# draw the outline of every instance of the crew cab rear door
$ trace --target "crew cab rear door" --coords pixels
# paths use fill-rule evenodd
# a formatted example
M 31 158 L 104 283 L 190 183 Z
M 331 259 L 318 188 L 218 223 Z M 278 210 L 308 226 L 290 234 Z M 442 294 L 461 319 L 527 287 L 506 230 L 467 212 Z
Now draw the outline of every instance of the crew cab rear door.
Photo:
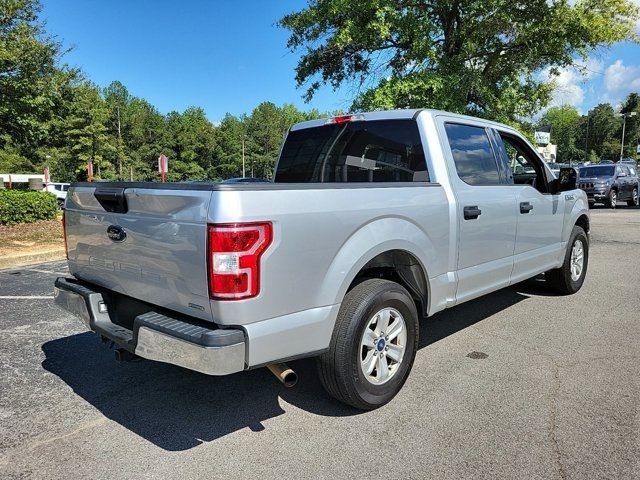
M 503 164 L 497 160 L 494 146 L 491 141 L 490 131 L 483 123 L 455 117 L 439 116 L 438 121 L 451 183 L 457 203 L 458 235 L 458 257 L 457 266 L 458 282 L 456 301 L 461 302 L 508 285 L 512 269 L 516 234 L 516 193 L 511 189 L 505 188 Z

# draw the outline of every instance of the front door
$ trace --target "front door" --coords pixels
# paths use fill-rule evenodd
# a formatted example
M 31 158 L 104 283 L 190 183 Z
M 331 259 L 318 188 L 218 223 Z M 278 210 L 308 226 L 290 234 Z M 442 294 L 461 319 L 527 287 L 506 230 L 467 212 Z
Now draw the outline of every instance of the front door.
M 547 174 L 541 159 L 523 139 L 510 132 L 496 131 L 496 142 L 503 159 L 508 165 L 512 179 L 512 184 L 509 188 L 517 195 L 517 230 L 513 270 L 511 283 L 516 283 L 542 272 L 556 267 L 564 250 L 561 244 L 561 239 L 565 214 L 565 200 L 563 194 L 549 194 Z

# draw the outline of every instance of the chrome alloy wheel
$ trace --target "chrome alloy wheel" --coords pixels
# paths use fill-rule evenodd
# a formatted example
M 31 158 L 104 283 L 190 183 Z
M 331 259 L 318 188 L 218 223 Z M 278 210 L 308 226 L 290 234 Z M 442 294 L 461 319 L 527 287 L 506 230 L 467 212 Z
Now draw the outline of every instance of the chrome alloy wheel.
M 395 309 L 388 307 L 376 313 L 369 321 L 363 333 L 360 346 L 361 358 L 361 369 L 365 377 L 371 384 L 380 385 L 391 379 L 398 370 L 402 362 L 407 343 L 407 330 L 403 316 Z
M 581 276 L 583 270 L 584 264 L 584 247 L 582 241 L 577 238 L 573 245 L 571 253 L 570 269 L 571 275 L 571 279 L 576 282 Z

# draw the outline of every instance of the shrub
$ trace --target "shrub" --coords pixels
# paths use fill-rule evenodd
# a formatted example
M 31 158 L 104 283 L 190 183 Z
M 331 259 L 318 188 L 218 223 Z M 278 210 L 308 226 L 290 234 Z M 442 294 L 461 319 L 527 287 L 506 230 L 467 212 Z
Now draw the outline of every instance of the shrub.
M 11 225 L 19 223 L 29 223 L 41 220 L 46 220 L 55 218 L 58 209 L 56 197 L 52 193 L 36 191 L 0 190 L 0 225 Z

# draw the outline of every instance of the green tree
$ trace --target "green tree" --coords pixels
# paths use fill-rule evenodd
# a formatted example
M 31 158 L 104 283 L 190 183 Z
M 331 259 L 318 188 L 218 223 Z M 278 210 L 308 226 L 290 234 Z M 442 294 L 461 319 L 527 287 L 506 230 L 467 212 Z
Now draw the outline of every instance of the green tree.
M 1 0 L 0 5 L 0 149 L 8 148 L 5 156 L 14 154 L 32 158 L 36 149 L 48 141 L 50 124 L 55 116 L 63 91 L 77 76 L 76 70 L 56 66 L 62 54 L 60 44 L 47 36 L 38 18 L 40 7 L 36 0 Z M 27 162 L 34 163 L 31 158 Z
M 246 143 L 246 133 L 245 118 L 232 115 L 227 113 L 220 123 L 217 129 L 217 143 L 214 156 L 215 161 L 208 172 L 208 177 L 212 179 L 219 180 L 234 177 L 238 177 L 242 175 L 242 162 L 243 138 Z
M 630 93 L 622 106 L 621 113 L 637 112 L 635 116 L 628 116 L 626 120 L 624 156 L 634 158 L 638 157 L 637 148 L 640 144 L 640 95 L 637 93 Z
M 552 86 L 537 77 L 536 73 L 549 66 L 552 74 L 557 73 L 557 68 L 573 64 L 577 55 L 584 58 L 596 48 L 633 38 L 638 9 L 629 0 L 579 0 L 575 2 L 539 0 L 520 1 L 488 0 L 310 0 L 306 9 L 284 16 L 279 23 L 291 32 L 287 45 L 292 51 L 303 50 L 296 72 L 298 86 L 307 85 L 305 99 L 309 100 L 322 84 L 329 84 L 336 88 L 347 82 L 355 88 L 353 109 L 372 109 L 402 107 L 432 107 L 508 121 L 531 115 L 548 103 Z
M 282 140 L 287 128 L 284 119 L 283 111 L 274 104 L 270 102 L 263 102 L 254 109 L 246 121 L 248 136 L 248 154 L 250 165 L 249 175 L 253 176 L 262 177 L 270 177 Z
M 540 119 L 539 125 L 551 125 L 551 142 L 557 145 L 557 161 L 561 163 L 566 163 L 579 161 L 584 159 L 584 151 L 579 148 L 576 144 L 580 129 L 581 123 L 581 116 L 575 107 L 571 106 L 562 106 L 549 108 Z
M 214 164 L 215 146 L 215 129 L 207 118 L 203 109 L 199 107 L 189 107 L 181 114 L 177 112 L 171 112 L 166 118 L 163 139 L 163 152 L 169 157 L 171 166 L 169 178 L 183 180 L 202 180 L 206 178 L 206 172 Z
M 94 175 L 98 178 L 113 179 L 117 173 L 107 158 L 112 158 L 117 148 L 112 139 L 107 134 L 107 128 L 105 124 L 108 118 L 109 112 L 108 108 L 101 96 L 98 88 L 92 84 L 85 82 L 76 87 L 74 101 L 68 119 L 68 129 L 66 133 L 68 141 L 69 157 L 71 165 L 69 169 L 74 172 L 78 178 L 85 179 L 87 175 L 87 161 L 92 160 L 94 167 Z
M 588 148 L 594 150 L 600 160 L 605 159 L 613 160 L 618 158 L 620 145 L 615 139 L 616 132 L 621 124 L 620 119 L 617 117 L 613 108 L 610 104 L 604 103 L 596 106 L 589 112 L 588 119 Z M 616 143 L 618 151 L 617 156 L 614 152 Z
M 123 169 L 127 163 L 126 154 L 125 141 L 126 133 L 122 133 L 130 128 L 129 119 L 129 107 L 131 100 L 128 90 L 120 81 L 113 81 L 103 91 L 104 98 L 108 111 L 108 115 L 107 128 L 110 135 L 116 138 L 115 144 L 116 148 L 114 152 L 115 156 L 112 160 L 114 161 L 118 179 L 123 179 Z
M 129 172 L 122 172 L 126 177 L 127 173 L 134 180 L 148 180 L 157 179 L 157 159 L 162 151 L 165 125 L 163 116 L 147 101 L 133 96 L 128 107 L 128 120 L 130 124 L 127 133 L 127 140 L 126 145 L 129 162 L 128 167 Z

